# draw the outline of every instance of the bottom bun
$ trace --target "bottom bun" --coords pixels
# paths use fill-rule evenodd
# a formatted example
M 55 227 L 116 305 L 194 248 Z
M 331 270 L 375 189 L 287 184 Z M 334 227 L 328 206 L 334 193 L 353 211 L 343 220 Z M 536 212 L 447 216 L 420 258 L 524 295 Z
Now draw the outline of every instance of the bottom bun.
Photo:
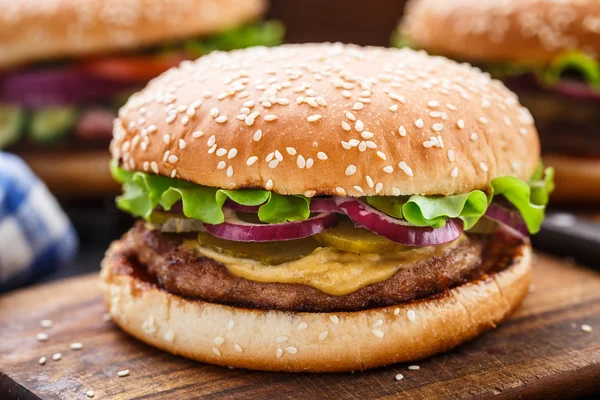
M 83 197 L 109 195 L 117 193 L 120 187 L 111 176 L 109 168 L 110 156 L 106 150 L 76 152 L 72 151 L 58 151 L 22 153 L 18 153 L 55 195 L 79 196 Z
M 458 286 L 439 295 L 395 306 L 351 312 L 313 313 L 239 308 L 183 298 L 169 293 L 133 273 L 126 258 L 118 255 L 121 244 L 117 241 L 110 247 L 102 267 L 102 278 L 106 305 L 114 322 L 131 335 L 148 344 L 178 355 L 210 364 L 267 371 L 310 372 L 341 372 L 362 370 L 402 362 L 417 360 L 448 350 L 494 327 L 508 316 L 520 303 L 528 291 L 531 274 L 531 247 L 527 243 L 516 248 L 508 268 L 485 278 Z
M 600 158 L 593 158 L 555 155 L 544 155 L 544 164 L 555 168 L 555 189 L 551 196 L 551 200 L 563 203 L 593 203 L 597 204 L 600 200 Z

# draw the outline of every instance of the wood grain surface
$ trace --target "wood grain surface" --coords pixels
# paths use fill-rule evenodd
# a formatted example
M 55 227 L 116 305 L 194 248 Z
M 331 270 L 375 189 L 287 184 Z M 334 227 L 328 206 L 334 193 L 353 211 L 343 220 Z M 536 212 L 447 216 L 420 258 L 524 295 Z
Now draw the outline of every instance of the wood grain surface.
M 231 399 L 402 398 L 418 399 L 441 398 L 485 398 L 495 395 L 499 398 L 571 398 L 600 392 L 600 273 L 543 255 L 536 258 L 532 291 L 521 308 L 501 327 L 448 353 L 415 363 L 421 370 L 408 370 L 408 364 L 400 364 L 361 373 L 316 375 L 254 372 L 203 365 L 166 354 L 137 342 L 118 330 L 112 322 L 103 320 L 104 311 L 96 275 L 91 275 L 27 289 L 0 297 L 0 399 L 86 399 L 86 392 L 93 388 L 96 399 L 155 399 L 222 398 Z M 42 329 L 38 323 L 43 319 L 52 319 L 53 328 Z M 49 340 L 42 342 L 35 339 L 38 332 L 48 332 Z M 78 351 L 69 349 L 72 342 L 82 342 L 85 348 Z M 593 332 L 585 333 L 581 329 L 582 324 L 593 326 Z M 131 372 L 128 377 L 118 377 L 118 372 L 127 369 Z M 52 361 L 52 354 L 62 353 L 61 361 Z M 43 367 L 37 363 L 43 355 L 48 359 Z M 405 378 L 396 382 L 395 375 L 402 373 Z

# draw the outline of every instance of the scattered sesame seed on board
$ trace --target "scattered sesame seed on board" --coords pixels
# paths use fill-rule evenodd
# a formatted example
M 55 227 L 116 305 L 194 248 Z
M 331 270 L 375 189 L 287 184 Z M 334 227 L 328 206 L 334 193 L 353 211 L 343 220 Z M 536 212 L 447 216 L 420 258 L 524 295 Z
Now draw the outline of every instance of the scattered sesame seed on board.
M 62 359 L 62 354 L 60 353 L 54 353 L 52 357 L 53 361 L 58 361 Z
M 47 341 L 49 339 L 49 335 L 46 333 L 45 333 L 41 332 L 43 333 L 39 333 L 36 335 L 36 339 L 39 341 Z
M 92 398 L 95 396 L 95 392 L 94 391 L 90 389 L 90 390 L 87 391 L 86 394 L 87 397 Z
M 127 368 L 126 370 L 122 370 L 117 373 L 118 377 L 127 377 L 130 373 L 130 372 Z
M 581 325 L 581 330 L 586 333 L 590 333 L 594 330 L 593 329 L 590 325 L 586 324 L 582 324 L 584 325 Z
M 43 328 L 47 329 L 52 327 L 53 325 L 53 321 L 48 319 L 45 319 L 40 321 L 40 327 Z
M 398 381 L 402 380 L 405 377 L 401 374 L 399 373 L 395 375 L 395 379 Z
M 38 362 L 40 366 L 41 365 L 45 365 L 45 364 L 47 360 L 47 358 L 45 357 L 41 357 Z
M 83 349 L 83 344 L 79 342 L 74 342 L 73 344 L 72 342 L 70 346 L 71 350 L 75 350 L 75 351 Z
M 420 366 L 416 365 L 411 365 L 407 368 L 410 370 L 420 370 Z

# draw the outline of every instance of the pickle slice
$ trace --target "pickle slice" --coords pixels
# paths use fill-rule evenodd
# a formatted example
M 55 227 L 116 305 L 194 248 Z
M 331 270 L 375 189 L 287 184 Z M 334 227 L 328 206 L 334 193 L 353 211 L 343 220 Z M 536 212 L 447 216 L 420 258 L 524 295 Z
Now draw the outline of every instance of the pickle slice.
M 341 250 L 354 253 L 377 253 L 377 254 L 412 250 L 411 247 L 402 245 L 391 241 L 363 228 L 356 228 L 350 220 L 344 219 L 336 226 L 313 236 L 316 240 L 324 245 L 332 247 Z
M 320 246 L 319 242 L 309 237 L 304 239 L 285 241 L 263 242 L 236 242 L 217 238 L 205 232 L 198 233 L 198 240 L 201 245 L 228 256 L 239 258 L 246 258 L 256 260 L 267 265 L 276 265 L 295 260 L 307 255 L 311 253 Z

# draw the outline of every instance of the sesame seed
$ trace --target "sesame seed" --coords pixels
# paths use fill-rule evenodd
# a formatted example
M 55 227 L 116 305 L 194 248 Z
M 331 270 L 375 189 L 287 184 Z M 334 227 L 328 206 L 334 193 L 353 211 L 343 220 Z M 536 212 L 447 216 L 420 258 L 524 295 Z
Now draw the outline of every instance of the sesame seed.
M 307 190 L 304 194 L 305 197 L 313 197 L 316 193 L 316 191 L 314 190 Z
M 158 174 L 159 171 L 157 163 L 154 161 L 152 161 L 150 165 L 150 166 L 152 170 L 155 174 Z
M 383 324 L 383 320 L 380 319 L 376 321 L 373 325 L 373 327 L 377 327 L 382 325 Z
M 165 134 L 163 137 L 163 141 L 165 144 L 169 144 L 171 139 L 170 136 L 171 135 Z
M 306 168 L 309 169 L 313 166 L 314 162 L 315 161 L 311 158 L 308 158 L 306 161 Z
M 266 190 L 272 190 L 273 188 L 274 183 L 273 183 L 272 179 L 268 179 L 270 180 L 267 180 L 265 187 Z
M 439 106 L 439 102 L 440 101 L 434 100 L 427 102 L 428 107 L 434 108 Z
M 408 176 L 413 177 L 414 175 L 412 170 L 404 161 L 400 161 L 398 165 L 400 169 L 408 175 Z
M 351 127 L 346 121 L 342 121 L 341 125 L 344 130 L 349 131 L 351 130 Z
M 355 110 L 361 110 L 364 106 L 364 104 L 360 102 L 356 102 L 353 106 L 352 109 Z
M 183 126 L 186 126 L 189 122 L 189 118 L 186 114 L 184 117 L 183 115 L 181 122 Z
M 396 380 L 399 381 L 403 379 L 405 377 L 402 374 L 398 373 L 395 377 Z
M 489 121 L 488 120 L 488 119 L 482 116 L 482 117 L 479 118 L 479 120 L 481 123 L 485 125 L 486 123 L 487 125 Z
M 174 122 L 177 117 L 177 115 L 175 114 L 170 114 L 166 119 L 167 124 L 170 124 Z
M 522 126 L 519 130 L 520 134 L 524 136 L 525 135 L 527 134 L 527 129 L 523 127 Z
M 305 168 L 306 164 L 305 158 L 301 155 L 298 155 L 297 160 L 297 165 L 299 169 Z
M 178 157 L 175 155 L 170 155 L 168 158 L 168 162 L 172 164 L 177 162 L 178 161 Z
M 590 325 L 584 324 L 585 325 L 581 325 L 581 330 L 586 333 L 590 333 L 594 330 L 593 329 Z
M 433 141 L 429 140 L 424 142 L 423 141 L 423 146 L 426 148 L 430 148 L 434 146 L 435 146 L 436 143 Z
M 374 136 L 375 135 L 371 132 L 367 131 L 363 131 L 361 134 L 361 137 L 365 139 L 372 139 Z
M 422 119 L 419 119 L 415 121 L 415 124 L 417 128 L 422 128 L 424 127 L 424 123 Z
M 269 168 L 273 169 L 277 167 L 280 161 L 276 159 L 274 159 L 270 161 L 268 165 L 269 165 Z
M 400 312 L 400 308 L 395 308 L 393 312 L 394 315 L 397 316 L 398 316 Z
M 393 186 L 392 191 L 393 195 L 395 196 L 399 196 L 401 193 L 399 189 L 400 188 L 394 187 Z
M 352 121 L 356 121 L 356 117 L 350 112 L 346 112 L 345 114 L 346 118 L 350 119 Z
M 213 154 L 217 148 L 217 145 L 215 144 L 208 150 L 208 154 Z
M 235 158 L 238 153 L 238 150 L 235 148 L 233 148 L 229 150 L 228 155 L 228 159 L 232 159 Z
M 432 128 L 433 131 L 438 132 L 442 130 L 444 126 L 443 125 L 442 123 L 437 123 L 433 125 Z
M 228 117 L 224 115 L 221 115 L 215 119 L 215 122 L 222 124 L 222 123 L 226 123 L 228 119 Z
M 254 133 L 253 138 L 254 141 L 259 141 L 262 137 L 262 130 L 260 129 Z
M 233 167 L 231 166 L 229 166 L 226 173 L 227 177 L 232 177 L 233 175 Z
M 341 187 L 336 187 L 336 189 L 335 190 L 338 195 L 342 196 L 346 196 L 346 191 Z
M 297 354 L 297 350 L 296 347 L 292 346 L 288 346 L 287 348 L 286 346 L 286 352 L 288 352 L 288 353 L 293 355 Z
M 319 339 L 320 341 L 324 341 L 327 337 L 328 335 L 328 331 L 324 331 L 319 334 Z
M 192 137 L 195 139 L 202 137 L 205 134 L 201 131 L 195 131 L 194 133 L 193 131 Z
M 279 348 L 276 351 L 276 358 L 278 359 L 282 357 L 283 353 L 283 349 Z
M 407 313 L 407 316 L 410 321 L 413 322 L 416 320 L 416 315 L 414 311 L 413 310 L 409 310 Z
M 374 187 L 374 183 L 372 179 L 368 174 L 366 177 L 366 179 L 367 183 L 370 188 L 373 188 Z
M 217 356 L 221 356 L 221 353 L 219 349 L 213 347 L 212 350 L 213 354 L 215 354 Z
M 364 124 L 361 120 L 357 120 L 355 124 L 355 130 L 358 132 L 362 132 L 364 129 Z
M 181 149 L 185 149 L 187 145 L 186 141 L 183 139 L 179 139 L 179 148 Z
M 330 319 L 334 324 L 338 324 L 339 322 L 339 320 L 337 316 L 336 315 L 332 315 L 331 314 Z
M 473 141 L 477 141 L 478 137 L 479 136 L 475 133 L 472 133 L 470 137 L 470 140 Z
M 49 337 L 50 336 L 46 333 L 39 333 L 36 335 L 36 339 L 39 341 L 47 341 Z
M 480 169 L 484 172 L 487 172 L 489 168 L 488 167 L 486 163 L 482 162 L 480 162 L 479 167 L 480 165 Z
M 452 168 L 452 169 L 450 174 L 452 178 L 456 178 L 458 175 L 458 169 L 459 168 L 456 167 Z
M 383 184 L 380 182 L 378 182 L 375 187 L 376 193 L 379 193 L 383 188 Z
M 45 365 L 46 361 L 47 361 L 46 357 L 41 357 L 38 362 L 40 366 L 41 365 Z
M 457 122 L 457 127 L 460 129 L 464 129 L 465 125 L 464 120 L 460 119 Z
M 218 346 L 222 345 L 224 342 L 225 341 L 224 338 L 220 337 L 215 337 L 213 341 L 214 344 Z
M 361 187 L 357 185 L 353 186 L 353 188 L 357 191 L 361 193 L 363 193 L 363 191 L 362 187 Z
M 207 143 L 207 147 L 208 145 L 209 147 L 214 145 L 216 141 L 216 139 L 215 135 L 213 135 L 208 139 Z
M 379 151 L 376 152 L 377 156 L 384 160 L 388 159 L 387 158 L 387 157 L 383 152 Z
M 328 158 L 329 157 L 325 154 L 327 153 L 322 152 L 318 152 L 317 154 L 317 158 L 320 160 L 327 160 Z
M 453 151 L 452 150 L 448 150 L 448 153 L 447 153 L 449 161 L 452 162 L 456 161 L 455 160 L 455 155 Z
M 212 108 L 210 111 L 211 118 L 212 117 L 214 118 L 218 117 L 220 113 L 218 109 L 216 108 Z
M 48 319 L 45 319 L 40 321 L 40 327 L 45 329 L 50 328 L 53 326 L 53 321 Z
M 402 124 L 399 128 L 399 134 L 403 137 L 407 135 L 407 132 L 404 126 Z
M 312 115 L 307 118 L 307 121 L 313 123 L 311 122 L 315 122 L 321 119 L 321 115 L 315 114 L 317 115 Z
M 269 122 L 272 121 L 276 120 L 277 118 L 277 116 L 272 114 L 268 115 L 267 114 L 264 118 L 264 120 Z
M 383 171 L 389 174 L 393 173 L 394 170 L 393 167 L 394 166 L 388 165 L 383 168 Z
M 379 338 L 383 338 L 384 334 L 382 330 L 379 330 L 377 329 L 372 331 L 375 336 Z
M 395 112 L 398 110 L 398 106 L 399 105 L 395 104 L 393 105 L 388 108 L 390 110 L 388 111 Z
M 351 92 L 347 90 L 343 90 L 342 93 L 342 95 L 346 98 L 350 98 L 352 96 Z
M 346 176 L 350 176 L 355 174 L 357 170 L 357 168 L 356 166 L 351 164 L 346 168 L 345 173 Z
M 417 365 L 412 365 L 407 368 L 410 370 L 420 370 L 420 367 Z
M 177 170 L 175 169 L 171 172 L 170 176 L 171 178 L 175 178 L 177 174 Z
M 58 361 L 62 359 L 62 354 L 60 353 L 55 353 L 52 357 L 53 361 Z
M 164 338 L 169 342 L 173 342 L 175 337 L 175 333 L 171 330 L 169 330 L 169 331 L 165 333 Z
M 217 165 L 217 170 L 220 170 L 225 169 L 226 165 L 226 162 L 224 161 L 220 161 Z
M 348 150 L 352 148 L 352 146 L 349 142 L 343 141 L 341 141 L 341 144 L 344 149 Z
M 70 346 L 71 350 L 75 350 L 75 351 L 83 349 L 83 344 L 79 342 L 74 342 L 73 344 L 72 342 Z
M 276 339 L 277 343 L 282 343 L 287 341 L 288 339 L 288 337 L 286 336 L 280 336 Z

